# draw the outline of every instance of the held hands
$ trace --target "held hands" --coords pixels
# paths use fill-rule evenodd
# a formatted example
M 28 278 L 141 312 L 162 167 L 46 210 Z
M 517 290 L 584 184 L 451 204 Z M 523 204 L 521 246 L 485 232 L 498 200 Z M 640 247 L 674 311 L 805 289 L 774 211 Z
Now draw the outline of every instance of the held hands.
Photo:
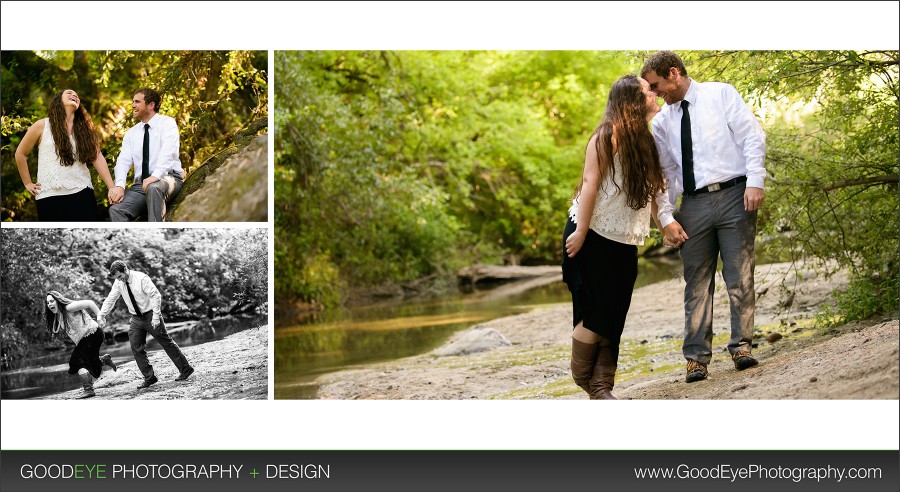
M 664 235 L 663 242 L 665 246 L 669 247 L 680 248 L 688 238 L 686 233 L 677 221 L 674 221 L 666 226 L 663 231 Z
M 143 178 L 142 185 L 142 189 L 146 192 L 149 185 L 155 182 L 159 181 L 159 179 L 153 176 L 151 176 L 144 179 Z
M 105 318 L 101 315 L 98 315 L 96 319 L 97 322 L 100 327 L 102 328 L 106 326 L 106 322 Z
M 765 197 L 764 189 L 752 187 L 747 187 L 744 196 L 744 205 L 746 211 L 754 211 L 759 209 L 763 202 Z
M 583 246 L 587 234 L 585 230 L 576 229 L 576 231 L 572 233 L 567 237 L 565 245 L 567 255 L 573 259 Z
M 158 328 L 158 327 L 160 324 L 160 318 L 157 316 L 155 315 L 152 317 L 151 324 L 153 328 Z
M 25 185 L 25 187 L 32 195 L 36 197 L 37 196 L 41 193 L 41 184 L 39 183 L 30 183 Z
M 116 186 L 108 190 L 108 199 L 111 204 L 115 204 L 119 203 L 123 200 L 124 196 L 124 188 L 120 186 Z

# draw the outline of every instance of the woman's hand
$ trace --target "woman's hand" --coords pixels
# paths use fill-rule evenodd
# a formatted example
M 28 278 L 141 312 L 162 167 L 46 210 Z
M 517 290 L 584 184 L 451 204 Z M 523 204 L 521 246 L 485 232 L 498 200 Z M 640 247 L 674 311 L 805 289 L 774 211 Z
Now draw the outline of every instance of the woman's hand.
M 41 184 L 39 183 L 27 183 L 29 184 L 25 184 L 25 188 L 35 197 L 37 197 L 41 192 Z
M 575 257 L 582 247 L 586 238 L 586 231 L 578 229 L 576 231 L 569 235 L 566 240 L 565 246 L 567 255 L 571 258 Z

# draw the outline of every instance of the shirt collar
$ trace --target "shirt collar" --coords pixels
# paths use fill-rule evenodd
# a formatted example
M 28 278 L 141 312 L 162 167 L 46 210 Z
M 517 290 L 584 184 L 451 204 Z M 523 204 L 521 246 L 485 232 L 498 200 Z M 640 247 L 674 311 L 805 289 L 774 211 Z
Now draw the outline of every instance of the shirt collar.
M 156 112 L 146 124 L 150 124 L 151 129 L 155 128 L 155 122 L 159 121 L 158 117 L 161 116 L 157 113 Z
M 688 89 L 682 101 L 687 101 L 691 106 L 695 106 L 698 94 L 697 82 L 689 78 L 690 84 Z M 679 109 L 680 107 L 680 101 L 679 103 Z

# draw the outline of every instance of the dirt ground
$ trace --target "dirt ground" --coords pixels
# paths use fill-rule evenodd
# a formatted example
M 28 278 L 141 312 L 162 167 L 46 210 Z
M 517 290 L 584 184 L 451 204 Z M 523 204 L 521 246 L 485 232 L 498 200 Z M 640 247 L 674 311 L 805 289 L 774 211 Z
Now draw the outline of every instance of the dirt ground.
M 827 328 L 816 326 L 814 315 L 821 304 L 829 299 L 832 291 L 848 282 L 845 274 L 825 278 L 800 265 L 776 264 L 756 267 L 757 305 L 753 351 L 760 365 L 737 373 L 725 347 L 730 332 L 728 303 L 721 276 L 717 280 L 714 314 L 714 355 L 707 380 L 689 384 L 684 382 L 684 360 L 680 352 L 684 319 L 682 299 L 684 279 L 676 279 L 636 289 L 624 332 L 614 393 L 620 398 L 647 399 L 898 399 L 898 319 L 879 319 Z M 587 395 L 573 383 L 569 370 L 571 323 L 571 305 L 566 304 L 543 307 L 529 313 L 485 322 L 453 336 L 448 345 L 473 330 L 489 328 L 500 333 L 512 344 L 467 355 L 437 356 L 440 349 L 418 356 L 320 376 L 318 398 L 329 399 L 587 399 Z
M 151 399 L 266 399 L 268 394 L 268 326 L 261 326 L 236 333 L 221 340 L 182 348 L 183 354 L 196 371 L 185 381 L 173 381 L 178 375 L 178 370 L 163 350 L 149 352 L 148 357 L 160 382 L 139 391 L 137 387 L 142 381 L 142 376 L 134 361 L 118 365 L 116 372 L 105 367 L 101 377 L 94 384 L 96 396 L 90 399 L 140 400 Z M 79 389 L 63 393 L 45 396 L 37 399 L 74 399 L 83 391 Z

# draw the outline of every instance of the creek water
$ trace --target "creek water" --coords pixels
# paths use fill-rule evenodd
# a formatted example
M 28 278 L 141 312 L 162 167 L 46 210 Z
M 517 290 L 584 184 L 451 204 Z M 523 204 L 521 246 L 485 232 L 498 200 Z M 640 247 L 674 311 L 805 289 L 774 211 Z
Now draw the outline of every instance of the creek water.
M 490 290 L 467 293 L 454 293 L 431 299 L 414 299 L 349 309 L 339 309 L 323 313 L 315 318 L 282 317 L 275 320 L 274 360 L 275 399 L 314 399 L 318 396 L 316 378 L 324 374 L 371 363 L 388 361 L 424 353 L 441 346 L 455 332 L 489 320 L 526 312 L 543 305 L 571 302 L 571 297 L 560 277 L 550 282 L 530 288 L 526 281 L 515 284 L 505 284 Z M 680 259 L 670 257 L 662 260 L 640 260 L 638 277 L 635 288 L 682 275 Z
M 0 373 L 0 385 L 3 399 L 23 399 L 55 394 L 81 388 L 78 376 L 68 374 L 68 361 L 74 347 L 70 344 L 66 344 L 66 348 L 57 352 L 27 360 L 17 368 Z M 211 320 L 211 326 L 193 321 L 174 323 L 167 323 L 167 331 L 172 339 L 182 348 L 222 339 L 232 334 L 267 323 L 265 317 L 253 316 L 228 316 Z M 134 361 L 129 342 L 120 334 L 127 333 L 127 325 L 117 326 L 117 337 L 110 343 L 110 336 L 100 349 L 100 354 L 109 353 L 117 365 Z M 148 342 L 146 348 L 148 352 L 163 350 L 152 336 L 147 337 Z

